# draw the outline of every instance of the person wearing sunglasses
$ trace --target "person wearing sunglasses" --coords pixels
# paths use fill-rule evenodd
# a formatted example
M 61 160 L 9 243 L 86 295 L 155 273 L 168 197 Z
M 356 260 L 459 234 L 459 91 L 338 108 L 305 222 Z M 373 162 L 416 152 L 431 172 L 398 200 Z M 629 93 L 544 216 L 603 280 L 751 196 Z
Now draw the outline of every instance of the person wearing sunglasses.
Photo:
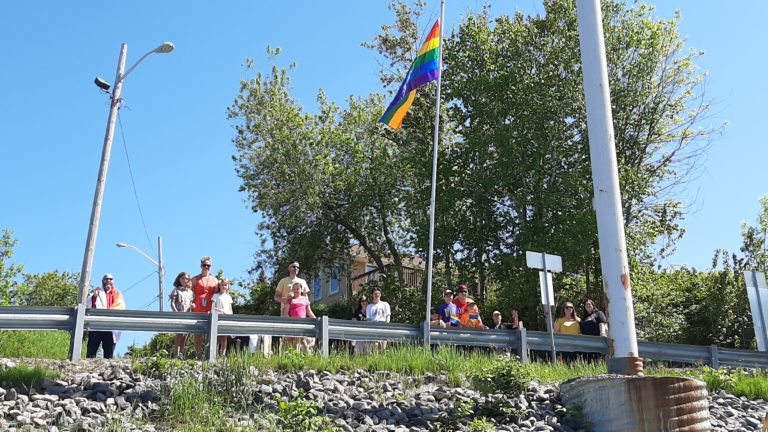
M 219 282 L 216 277 L 210 274 L 212 265 L 211 256 L 203 256 L 200 261 L 201 273 L 195 276 L 192 280 L 192 284 L 194 295 L 194 302 L 192 308 L 192 312 L 206 313 L 210 313 L 212 308 L 212 298 L 218 286 Z M 194 334 L 194 340 L 195 350 L 198 357 L 202 356 L 202 350 L 203 334 Z
M 122 293 L 114 287 L 114 278 L 112 274 L 105 274 L 102 279 L 102 283 L 100 287 L 96 287 L 87 301 L 87 306 L 96 309 L 125 309 L 125 302 Z M 103 351 L 103 357 L 110 360 L 113 356 L 115 346 L 120 333 L 109 331 L 89 331 L 86 353 L 86 358 L 95 358 L 100 345 Z
M 306 281 L 298 276 L 300 266 L 298 262 L 293 262 L 288 266 L 289 274 L 287 277 L 282 278 L 279 282 L 274 295 L 274 300 L 281 304 L 281 311 L 280 316 L 286 317 L 289 316 L 288 312 L 289 310 L 287 301 L 292 289 L 293 284 L 297 283 L 301 284 L 301 290 L 302 294 L 308 294 L 310 290 Z
M 563 309 L 563 316 L 557 318 L 552 329 L 556 332 L 567 334 L 581 334 L 580 325 L 580 319 L 576 313 L 573 303 L 569 302 L 566 302 Z M 577 352 L 563 352 L 562 355 L 563 360 L 567 363 L 574 361 L 577 357 Z

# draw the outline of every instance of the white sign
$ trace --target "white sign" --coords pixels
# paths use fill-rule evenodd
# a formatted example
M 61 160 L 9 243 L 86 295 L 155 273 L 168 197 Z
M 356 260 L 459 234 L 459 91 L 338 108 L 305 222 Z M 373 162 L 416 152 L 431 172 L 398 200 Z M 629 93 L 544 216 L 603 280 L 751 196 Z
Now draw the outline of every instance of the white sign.
M 546 306 L 550 306 L 554 305 L 553 283 L 552 278 L 552 273 L 541 271 L 540 270 L 539 275 L 541 291 L 541 299 L 542 305 Z M 546 282 L 545 279 L 545 273 L 546 275 Z
M 526 263 L 529 268 L 534 268 L 554 272 L 562 272 L 562 260 L 560 256 L 547 254 L 538 252 L 526 251 Z
M 747 288 L 747 292 L 753 319 L 753 325 L 757 341 L 758 351 L 764 352 L 768 350 L 768 328 L 766 328 L 766 322 L 768 319 L 768 287 L 766 284 L 765 274 L 761 272 L 749 271 L 743 272 L 745 281 Z

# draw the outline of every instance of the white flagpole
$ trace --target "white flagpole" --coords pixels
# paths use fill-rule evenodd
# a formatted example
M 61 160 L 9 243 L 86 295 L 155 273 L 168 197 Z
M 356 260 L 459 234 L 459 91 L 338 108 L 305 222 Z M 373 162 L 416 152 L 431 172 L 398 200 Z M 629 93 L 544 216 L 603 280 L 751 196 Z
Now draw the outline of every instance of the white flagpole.
M 435 216 L 436 187 L 438 160 L 438 143 L 440 112 L 440 102 L 442 71 L 442 63 L 444 47 L 443 38 L 445 7 L 445 0 L 441 0 L 441 10 L 439 26 L 440 31 L 438 68 L 439 72 L 437 80 L 435 116 L 434 125 L 433 156 L 431 190 L 430 206 L 429 215 L 429 239 L 427 269 L 427 280 L 426 319 L 424 325 L 423 339 L 425 347 L 429 348 L 431 344 L 430 339 L 430 317 L 432 297 L 433 263 L 434 234 Z

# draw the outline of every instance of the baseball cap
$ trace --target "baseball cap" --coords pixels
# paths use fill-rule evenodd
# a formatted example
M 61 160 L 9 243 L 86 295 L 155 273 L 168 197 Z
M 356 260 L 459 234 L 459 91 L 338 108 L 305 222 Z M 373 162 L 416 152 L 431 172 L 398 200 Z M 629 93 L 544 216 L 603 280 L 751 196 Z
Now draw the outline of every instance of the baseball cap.
M 491 315 L 501 315 L 500 311 L 493 311 L 493 314 Z
M 448 295 L 453 295 L 453 291 L 449 289 L 448 289 L 444 291 L 443 296 Z
M 102 278 L 102 280 L 108 279 L 110 280 L 114 279 L 113 275 L 111 274 L 105 274 Z
M 566 302 L 564 305 L 564 307 L 569 307 L 573 308 L 574 307 L 573 303 L 569 302 Z

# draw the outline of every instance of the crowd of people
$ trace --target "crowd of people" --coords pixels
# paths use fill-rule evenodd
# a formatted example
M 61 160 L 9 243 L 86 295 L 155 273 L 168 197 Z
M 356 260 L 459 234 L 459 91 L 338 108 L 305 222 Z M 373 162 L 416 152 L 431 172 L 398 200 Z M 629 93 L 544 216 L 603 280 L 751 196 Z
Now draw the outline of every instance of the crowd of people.
M 232 314 L 233 299 L 229 293 L 230 283 L 228 279 L 219 280 L 211 274 L 212 261 L 210 256 L 203 256 L 200 261 L 200 273 L 192 278 L 188 272 L 181 272 L 176 276 L 170 296 L 171 309 L 175 312 L 190 312 Z M 483 323 L 478 305 L 469 295 L 469 288 L 463 284 L 457 287 L 455 292 L 449 289 L 443 292 L 443 304 L 431 310 L 430 325 L 434 327 L 504 330 L 517 330 L 524 324 L 519 319 L 519 311 L 512 308 L 509 322 L 504 322 L 501 312 L 497 310 L 492 313 L 492 322 L 487 325 Z M 298 276 L 300 266 L 298 262 L 293 262 L 288 267 L 289 274 L 278 282 L 273 299 L 280 304 L 280 316 L 295 318 L 315 318 L 309 298 L 310 290 L 306 281 Z M 579 316 L 572 302 L 565 302 L 562 314 L 554 321 L 553 330 L 561 333 L 606 336 L 607 320 L 605 315 L 590 298 L 583 302 L 583 320 Z M 390 322 L 392 315 L 390 304 L 382 299 L 382 290 L 376 286 L 371 292 L 371 301 L 364 295 L 359 298 L 357 306 L 353 313 L 353 319 L 359 321 Z M 121 293 L 115 287 L 112 274 L 104 274 L 102 284 L 90 294 L 87 307 L 101 309 L 125 309 L 125 302 Z M 101 346 L 105 358 L 113 358 L 115 344 L 119 338 L 119 332 L 91 331 L 87 343 L 86 357 L 93 358 Z M 309 352 L 315 344 L 314 338 L 300 337 L 287 337 L 282 340 L 283 347 Z M 357 341 L 354 350 L 359 353 L 367 353 L 374 349 L 386 349 L 386 341 Z M 176 334 L 173 355 L 178 358 L 182 356 L 187 334 Z M 217 342 L 219 357 L 227 354 L 230 336 L 219 335 Z M 202 358 L 203 334 L 194 334 L 195 353 Z M 569 362 L 576 358 L 576 353 L 563 353 L 563 360 Z M 600 355 L 595 353 L 587 353 L 583 355 L 588 361 Z

